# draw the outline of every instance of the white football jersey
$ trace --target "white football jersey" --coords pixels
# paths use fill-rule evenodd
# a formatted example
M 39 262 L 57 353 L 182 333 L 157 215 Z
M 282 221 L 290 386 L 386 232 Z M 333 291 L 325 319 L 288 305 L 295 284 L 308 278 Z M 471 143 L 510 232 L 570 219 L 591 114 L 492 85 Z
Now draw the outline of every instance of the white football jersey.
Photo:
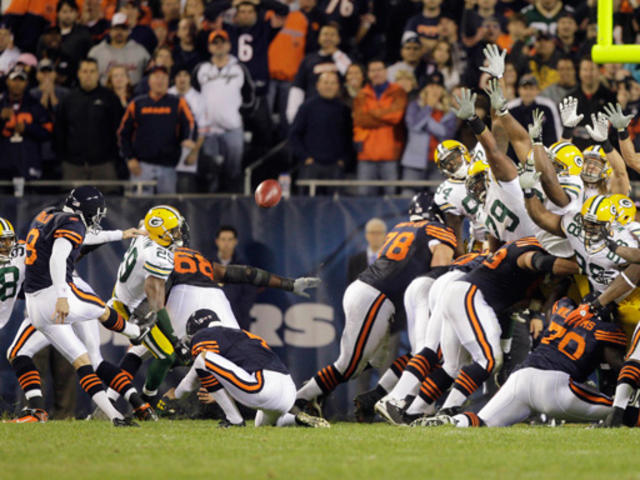
M 18 294 L 22 286 L 25 276 L 25 268 L 26 250 L 24 242 L 20 241 L 15 246 L 11 252 L 9 262 L 5 264 L 0 264 L 0 328 L 3 328 L 9 320 Z
M 172 272 L 174 267 L 174 256 L 171 250 L 157 244 L 147 237 L 139 236 L 132 241 L 118 270 L 117 279 L 114 291 L 114 297 L 121 302 L 131 311 L 137 307 L 146 297 L 144 290 L 144 284 L 147 277 L 152 276 L 166 280 Z
M 634 221 L 632 221 L 626 225 L 626 229 L 632 233 L 640 242 L 640 222 Z
M 592 286 L 597 293 L 603 292 L 616 277 L 628 262 L 608 249 L 604 241 L 595 249 L 587 251 L 584 242 L 584 231 L 582 227 L 581 215 L 580 210 L 565 214 L 562 218 L 561 227 L 571 244 L 576 254 L 576 260 L 584 273 L 588 278 Z M 612 228 L 613 240 L 621 245 L 638 248 L 638 239 L 626 228 L 615 223 Z
M 535 235 L 538 229 L 526 210 L 523 193 L 520 187 L 518 177 L 508 182 L 497 181 L 491 174 L 484 209 L 486 215 L 485 224 L 487 232 L 501 241 L 506 242 L 514 241 L 525 237 Z
M 447 179 L 440 184 L 434 196 L 434 202 L 440 209 L 444 213 L 449 213 L 453 215 L 466 217 L 469 221 L 471 230 L 475 239 L 480 241 L 484 240 L 485 234 L 484 224 L 481 220 L 481 212 L 480 203 L 468 194 L 466 188 L 464 180 L 451 179 Z
M 585 183 L 582 197 L 582 201 L 583 203 L 590 198 L 597 195 L 601 195 L 602 194 L 599 189 L 591 184 L 586 184 Z M 603 193 L 606 194 L 607 192 Z

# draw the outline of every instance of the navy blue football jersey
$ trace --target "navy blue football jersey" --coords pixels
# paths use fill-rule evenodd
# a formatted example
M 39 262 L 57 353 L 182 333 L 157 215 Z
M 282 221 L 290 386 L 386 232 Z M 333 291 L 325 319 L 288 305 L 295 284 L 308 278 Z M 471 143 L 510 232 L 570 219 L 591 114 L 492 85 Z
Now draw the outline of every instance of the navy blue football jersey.
M 507 243 L 487 258 L 476 268 L 464 276 L 460 281 L 466 281 L 477 286 L 483 294 L 485 300 L 497 313 L 527 298 L 536 282 L 543 278 L 543 273 L 526 269 L 520 268 L 517 263 L 518 258 L 526 252 L 535 251 L 546 253 L 535 237 L 526 237 L 514 242 Z
M 78 215 L 64 212 L 58 209 L 51 207 L 40 212 L 31 223 L 26 239 L 27 256 L 24 289 L 25 293 L 32 293 L 48 287 L 52 285 L 49 267 L 49 262 L 54 241 L 59 238 L 63 238 L 69 241 L 73 247 L 72 251 L 67 260 L 66 275 L 66 281 L 71 282 L 75 262 L 80 253 L 80 248 L 84 239 L 86 227 Z
M 215 282 L 212 263 L 199 252 L 190 248 L 184 247 L 180 247 L 174 251 L 174 268 L 171 274 L 169 282 L 172 286 L 183 284 L 204 287 L 208 287 L 219 288 L 219 284 Z
M 531 367 L 546 370 L 558 370 L 568 374 L 577 382 L 584 382 L 589 376 L 603 361 L 603 350 L 605 346 L 616 348 L 625 351 L 627 339 L 623 330 L 616 324 L 592 319 L 588 320 L 582 319 L 570 322 L 566 321 L 568 315 L 576 306 L 570 299 L 565 297 L 556 302 L 553 307 L 550 324 L 544 332 L 539 345 L 527 358 L 523 363 L 522 367 Z
M 340 34 L 343 46 L 350 46 L 353 39 L 357 34 L 360 24 L 360 19 L 362 15 L 369 13 L 371 9 L 369 0 L 320 0 L 318 3 L 318 8 L 323 11 L 326 16 L 328 21 L 337 23 L 340 28 Z
M 388 296 L 397 308 L 401 307 L 404 292 L 411 281 L 417 277 L 430 272 L 432 256 L 429 244 L 434 240 L 449 246 L 455 250 L 456 246 L 456 236 L 451 228 L 436 222 L 421 221 L 419 222 L 404 222 L 396 225 L 387 235 L 384 243 L 375 262 L 368 267 L 358 278 L 364 282 L 376 288 Z
M 483 263 L 490 255 L 476 252 L 472 252 L 461 256 L 454 260 L 450 267 L 450 271 L 451 270 L 461 271 L 466 273 L 470 272 Z
M 255 372 L 263 369 L 289 374 L 288 369 L 279 358 L 269 347 L 263 339 L 244 330 L 235 329 L 224 327 L 213 327 L 199 330 L 193 337 L 191 343 L 191 352 L 194 357 L 205 351 L 210 351 L 218 354 L 239 366 L 248 372 Z

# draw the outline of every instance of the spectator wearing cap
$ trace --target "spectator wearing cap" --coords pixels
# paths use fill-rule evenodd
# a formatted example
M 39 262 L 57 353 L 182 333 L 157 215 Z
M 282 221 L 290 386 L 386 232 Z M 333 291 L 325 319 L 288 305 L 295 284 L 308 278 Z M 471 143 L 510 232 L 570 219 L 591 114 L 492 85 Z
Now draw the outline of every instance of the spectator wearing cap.
M 129 39 L 135 41 L 146 49 L 149 54 L 153 53 L 158 45 L 158 41 L 154 32 L 149 26 L 141 23 L 144 13 L 141 8 L 140 0 L 126 0 L 120 8 L 120 12 L 124 13 L 127 17 L 127 23 L 131 29 Z
M 353 128 L 350 109 L 339 99 L 340 89 L 340 81 L 337 72 L 325 72 L 319 77 L 317 87 L 318 94 L 306 100 L 300 108 L 291 127 L 289 139 L 294 156 L 301 166 L 299 177 L 307 179 L 343 179 L 345 165 L 352 156 L 352 137 L 351 133 Z
M 421 90 L 418 98 L 408 104 L 405 120 L 408 133 L 407 143 L 401 160 L 403 180 L 433 180 L 442 178 L 434 162 L 434 152 L 438 143 L 454 137 L 456 126 L 456 117 L 450 110 L 450 101 L 444 86 L 444 79 L 441 73 L 437 72 L 428 77 L 425 87 Z M 405 187 L 402 194 L 411 194 L 417 190 Z
M 540 31 L 545 31 L 555 36 L 557 26 L 557 21 L 563 11 L 566 10 L 573 14 L 574 8 L 568 5 L 563 5 L 563 0 L 536 0 L 521 11 L 525 17 L 530 28 Z
M 570 132 L 563 132 L 563 138 L 569 138 L 569 133 L 572 139 L 573 143 L 581 149 L 585 148 L 593 143 L 584 126 L 591 124 L 591 116 L 602 110 L 603 106 L 610 102 L 615 103 L 616 99 L 616 95 L 602 84 L 598 66 L 592 61 L 590 57 L 583 57 L 579 63 L 578 70 L 578 81 L 576 87 L 568 94 L 578 99 L 578 113 L 584 115 L 582 122 Z
M 440 17 L 442 13 L 441 6 L 443 0 L 422 0 L 423 6 L 422 12 L 410 18 L 405 26 L 405 31 L 403 38 L 408 35 L 418 35 L 423 46 L 423 54 L 428 54 L 432 50 L 435 41 L 438 37 L 438 26 Z
M 116 132 L 123 113 L 123 109 L 116 95 L 110 90 L 99 84 L 99 72 L 96 60 L 91 57 L 80 61 L 77 74 L 78 86 L 70 91 L 66 97 L 62 98 L 56 111 L 54 127 L 54 146 L 57 157 L 62 163 L 62 177 L 67 180 L 91 180 L 96 179 L 117 180 L 117 165 L 119 161 Z
M 110 67 L 115 64 L 126 66 L 129 75 L 133 84 L 137 84 L 141 79 L 143 75 L 144 69 L 150 58 L 150 56 L 146 49 L 133 40 L 128 40 L 129 30 L 127 17 L 124 13 L 118 12 L 112 16 L 110 35 L 110 42 L 107 38 L 92 48 L 89 52 L 88 56 L 96 59 L 99 68 L 100 76 L 100 80 L 102 84 L 106 83 L 106 77 Z
M 78 64 L 82 59 L 86 58 L 88 52 L 92 46 L 92 38 L 89 29 L 85 26 L 78 23 L 79 15 L 78 5 L 75 0 L 59 0 L 57 7 L 57 23 L 61 36 L 61 41 L 60 50 L 63 57 L 70 62 L 70 66 L 71 74 L 75 76 Z
M 299 0 L 299 10 L 289 12 L 283 26 L 270 44 L 268 52 L 269 60 L 269 71 L 270 75 L 269 98 L 270 104 L 275 107 L 275 112 L 279 114 L 279 124 L 280 130 L 285 136 L 289 125 L 286 116 L 287 102 L 290 88 L 302 61 L 306 54 L 317 51 L 318 47 L 318 36 L 321 26 L 327 23 L 326 15 L 317 5 L 317 0 Z
M 404 127 L 402 122 L 407 104 L 407 96 L 405 92 L 400 86 L 388 82 L 386 68 L 384 62 L 380 60 L 371 60 L 367 67 L 367 75 L 370 83 L 361 90 L 354 101 L 353 109 L 354 141 L 356 145 L 358 162 L 357 167 L 357 180 L 396 180 L 398 176 L 398 162 L 404 146 Z M 360 195 L 375 195 L 378 189 L 374 187 L 360 187 Z M 387 186 L 384 190 L 386 194 L 393 194 L 396 188 L 392 186 Z
M 562 55 L 556 48 L 556 44 L 553 36 L 543 31 L 538 31 L 536 37 L 536 41 L 534 45 L 535 53 L 529 60 L 529 70 L 536 78 L 538 82 L 539 88 L 544 89 L 558 81 L 557 62 Z
M 214 159 L 217 165 L 221 165 L 226 179 L 226 187 L 231 190 L 239 190 L 242 160 L 244 148 L 244 128 L 241 111 L 252 109 L 255 101 L 255 93 L 252 78 L 246 67 L 230 54 L 231 46 L 227 32 L 223 30 L 214 30 L 209 37 L 209 50 L 212 60 L 199 64 L 194 73 L 194 86 L 202 92 L 205 108 L 206 124 L 201 127 L 206 133 L 202 151 L 210 159 Z M 215 177 L 210 187 L 211 191 L 217 191 L 221 184 Z
M 558 81 L 542 91 L 540 95 L 550 99 L 556 105 L 576 87 L 576 70 L 575 65 L 571 58 L 567 57 L 564 57 L 559 59 L 557 63 Z
M 198 165 L 198 157 L 205 137 L 203 132 L 198 132 L 198 136 L 194 148 L 190 149 L 183 146 L 180 161 L 176 167 L 177 175 L 177 193 L 193 193 L 200 190 L 197 179 Z M 194 116 L 197 129 L 206 124 L 205 110 L 204 100 L 201 94 L 191 86 L 191 73 L 185 68 L 181 68 L 176 73 L 174 79 L 174 86 L 169 89 L 169 93 L 183 98 L 186 100 Z
M 44 32 L 47 27 L 55 25 L 57 0 L 26 1 L 22 0 L 11 0 L 4 13 L 3 20 L 7 22 L 14 34 L 14 43 L 20 50 L 35 53 L 40 35 Z
M 298 109 L 305 99 L 315 94 L 318 77 L 323 73 L 329 71 L 338 72 L 341 78 L 346 74 L 347 69 L 351 63 L 351 60 L 343 51 L 339 50 L 340 38 L 338 27 L 335 23 L 329 23 L 321 27 L 318 38 L 319 50 L 305 56 L 299 68 L 289 92 L 286 115 L 288 123 L 292 123 Z
M 578 25 L 572 13 L 564 9 L 557 19 L 556 44 L 556 49 L 564 55 L 562 56 L 568 56 L 576 63 L 579 58 L 580 44 L 577 37 Z
M 192 18 L 186 17 L 180 20 L 176 35 L 176 41 L 172 51 L 173 60 L 176 71 L 185 69 L 191 73 L 198 64 L 206 59 L 195 45 L 197 31 L 195 22 Z
M 527 74 L 520 78 L 518 89 L 518 98 L 508 102 L 509 113 L 526 129 L 532 120 L 534 110 L 538 109 L 542 110 L 545 116 L 545 120 L 543 124 L 543 143 L 548 146 L 557 141 L 560 137 L 562 132 L 562 128 L 557 108 L 555 103 L 545 97 L 539 96 L 540 91 L 538 82 L 533 74 Z
M 131 175 L 131 180 L 157 180 L 155 192 L 159 194 L 176 193 L 177 175 L 176 168 L 182 153 L 182 147 L 194 149 L 197 136 L 195 119 L 185 99 L 168 93 L 169 83 L 169 72 L 165 66 L 154 66 L 148 78 L 149 94 L 135 97 L 128 106 L 122 119 L 118 132 L 121 155 L 126 161 Z M 154 190 L 145 186 L 145 192 L 150 193 Z
M 42 171 L 42 161 L 41 152 L 43 143 L 50 139 L 52 128 L 51 118 L 41 104 L 27 93 L 27 74 L 21 66 L 15 65 L 7 77 L 7 91 L 0 98 L 0 178 L 7 179 L 16 177 L 30 179 L 37 179 L 41 177 Z
M 11 70 L 16 63 L 20 53 L 19 49 L 13 45 L 13 36 L 11 31 L 7 22 L 0 20 L 0 77 L 2 77 Z
M 422 48 L 420 40 L 417 35 L 405 35 L 400 52 L 401 60 L 395 63 L 387 68 L 389 82 L 394 82 L 398 71 L 403 70 L 409 71 L 414 74 L 418 83 L 422 84 L 426 78 L 426 64 L 422 59 Z

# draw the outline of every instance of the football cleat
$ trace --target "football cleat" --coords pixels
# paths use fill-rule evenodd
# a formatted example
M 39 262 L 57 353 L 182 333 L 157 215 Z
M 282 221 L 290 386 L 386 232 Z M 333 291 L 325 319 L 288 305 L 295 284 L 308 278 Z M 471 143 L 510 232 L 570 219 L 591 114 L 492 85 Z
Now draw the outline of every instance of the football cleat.
M 330 423 L 323 418 L 311 415 L 304 412 L 299 412 L 295 417 L 296 424 L 302 426 L 312 428 L 330 428 Z
M 393 425 L 406 425 L 404 418 L 404 401 L 400 401 L 393 399 L 386 400 L 382 399 L 377 402 L 374 408 L 376 413 L 378 413 L 384 420 Z
M 323 418 L 322 406 L 318 399 L 309 400 L 301 399 L 297 399 L 294 404 L 301 410 L 306 413 L 310 415 L 319 417 Z
M 139 407 L 134 409 L 134 414 L 138 420 L 145 421 L 158 421 L 158 416 L 154 410 L 149 403 L 145 403 Z
M 15 419 L 4 422 L 7 423 L 46 423 L 48 420 L 48 414 L 45 410 L 37 408 L 34 409 L 30 408 L 24 408 L 21 413 L 19 417 Z
M 375 415 L 374 407 L 381 397 L 381 396 L 375 389 L 358 394 L 354 399 L 355 410 L 354 413 L 357 421 L 361 423 L 373 423 Z
M 431 427 L 447 425 L 451 424 L 455 425 L 455 422 L 452 416 L 439 414 L 434 416 L 423 416 L 411 422 L 410 427 Z
M 123 418 L 115 418 L 111 421 L 115 427 L 140 427 L 140 425 L 134 421 L 131 417 L 127 417 Z
M 222 419 L 219 423 L 217 427 L 220 428 L 225 428 L 242 427 L 246 427 L 246 422 L 245 424 L 244 419 L 241 423 L 235 424 L 226 419 Z
M 171 400 L 165 397 L 163 397 L 158 400 L 156 407 L 156 411 L 158 416 L 163 417 L 172 417 L 178 414 L 178 400 Z

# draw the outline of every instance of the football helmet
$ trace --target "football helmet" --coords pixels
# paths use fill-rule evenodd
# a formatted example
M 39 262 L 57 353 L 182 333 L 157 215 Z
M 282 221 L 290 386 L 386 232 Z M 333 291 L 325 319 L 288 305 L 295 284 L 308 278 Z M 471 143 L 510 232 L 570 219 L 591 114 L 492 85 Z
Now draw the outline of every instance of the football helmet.
M 583 167 L 584 161 L 582 152 L 574 145 L 568 142 L 555 142 L 549 149 L 549 154 L 557 174 L 572 175 L 579 175 L 581 172 Z
M 467 177 L 465 184 L 467 194 L 474 198 L 480 203 L 484 203 L 486 195 L 490 172 L 490 167 L 484 162 L 478 161 L 471 164 L 468 170 Z
M 617 214 L 615 203 L 609 196 L 601 195 L 596 195 L 586 200 L 583 205 L 581 210 L 582 220 L 582 226 L 584 230 L 584 239 L 585 247 L 589 252 L 594 250 L 596 246 L 607 238 L 613 222 L 616 220 Z
M 468 166 L 471 161 L 471 157 L 466 146 L 460 142 L 455 140 L 445 140 L 436 146 L 434 154 L 434 160 L 439 170 L 447 177 L 461 180 L 465 178 Z
M 90 186 L 83 186 L 74 189 L 70 192 L 65 200 L 64 206 L 66 211 L 71 211 L 79 216 L 87 229 L 95 232 L 101 229 L 100 223 L 107 212 L 106 203 L 102 194 L 97 188 Z
M 617 211 L 616 221 L 622 225 L 626 225 L 635 219 L 636 211 L 636 207 L 632 200 L 628 196 L 621 194 L 613 194 L 608 197 L 613 201 Z
M 5 264 L 9 262 L 12 249 L 14 248 L 16 241 L 15 231 L 11 223 L 7 219 L 0 217 L 0 264 Z
M 201 329 L 215 326 L 222 326 L 221 320 L 214 311 L 207 309 L 199 309 L 192 313 L 188 319 L 186 325 L 186 333 L 188 338 L 190 338 Z
M 178 210 L 173 207 L 165 205 L 158 205 L 151 208 L 147 213 L 144 220 L 144 225 L 150 239 L 156 243 L 164 247 L 180 247 L 184 245 L 182 240 L 184 219 L 180 214 Z
M 581 177 L 584 182 L 590 184 L 596 183 L 606 178 L 609 167 L 605 152 L 600 145 L 593 145 L 583 150 L 584 165 L 580 174 Z
M 410 217 L 420 217 L 422 220 L 432 202 L 433 198 L 429 193 L 425 192 L 420 192 L 413 196 L 408 209 L 408 213 Z

